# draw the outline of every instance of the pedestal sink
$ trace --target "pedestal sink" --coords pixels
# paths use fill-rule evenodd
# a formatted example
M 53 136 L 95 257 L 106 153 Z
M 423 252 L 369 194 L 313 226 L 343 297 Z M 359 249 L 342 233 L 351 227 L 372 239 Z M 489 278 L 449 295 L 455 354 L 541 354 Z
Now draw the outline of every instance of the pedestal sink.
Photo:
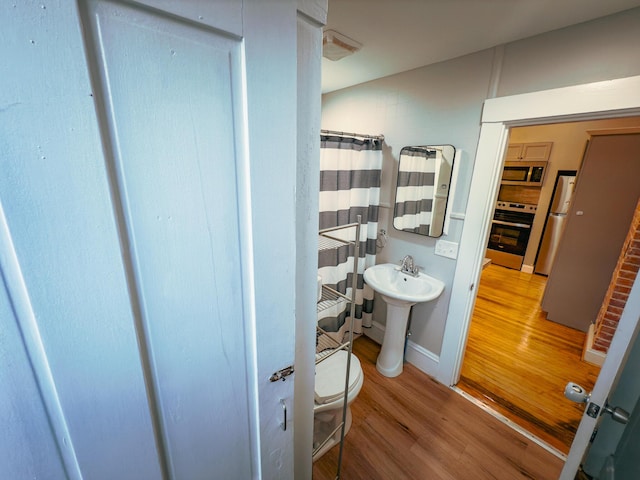
M 421 272 L 416 276 L 401 272 L 399 265 L 386 263 L 373 266 L 366 269 L 364 273 L 364 281 L 381 295 L 387 304 L 387 313 L 386 326 L 381 351 L 378 357 L 376 367 L 379 372 L 388 377 L 398 376 L 403 371 L 404 350 L 408 318 L 411 307 L 417 303 L 426 302 L 436 299 L 442 292 L 445 286 L 443 282 Z

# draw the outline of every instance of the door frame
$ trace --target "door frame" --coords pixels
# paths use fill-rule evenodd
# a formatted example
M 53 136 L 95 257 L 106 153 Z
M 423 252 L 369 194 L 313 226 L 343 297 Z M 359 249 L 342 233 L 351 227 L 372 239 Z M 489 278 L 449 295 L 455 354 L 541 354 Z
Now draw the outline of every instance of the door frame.
M 490 220 L 498 193 L 500 176 L 504 162 L 504 154 L 511 127 L 632 116 L 640 114 L 640 76 L 624 78 L 485 100 L 478 145 L 464 225 L 460 242 L 460 249 L 453 282 L 451 298 L 457 300 L 450 302 L 436 378 L 440 382 L 450 386 L 455 385 L 459 378 L 477 292 L 490 225 Z M 578 468 L 581 457 L 575 441 L 563 473 Z M 635 282 L 640 285 L 640 278 Z
M 455 385 L 458 381 L 477 292 L 486 243 L 488 239 L 491 215 L 498 195 L 500 174 L 504 163 L 504 153 L 511 127 L 632 116 L 640 115 L 640 76 L 625 78 L 485 100 L 480 134 L 470 191 L 452 289 L 451 301 L 445 327 L 442 348 L 436 375 L 437 380 L 449 386 Z

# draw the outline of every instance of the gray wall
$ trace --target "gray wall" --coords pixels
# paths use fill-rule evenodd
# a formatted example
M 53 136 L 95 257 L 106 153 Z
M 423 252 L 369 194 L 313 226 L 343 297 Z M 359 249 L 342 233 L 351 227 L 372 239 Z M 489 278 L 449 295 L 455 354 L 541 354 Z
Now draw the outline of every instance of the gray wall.
M 640 57 L 638 50 L 640 39 L 640 8 L 635 8 L 624 12 L 574 26 L 529 38 L 506 45 L 503 66 L 499 81 L 498 96 L 504 96 L 637 75 L 640 71 Z
M 323 95 L 322 128 L 385 135 L 387 147 L 385 151 L 382 186 L 382 202 L 388 207 L 381 209 L 380 227 L 389 233 L 389 243 L 378 255 L 378 262 L 396 262 L 406 254 L 411 254 L 428 273 L 447 282 L 445 292 L 436 302 L 414 306 L 411 329 L 413 341 L 435 355 L 440 355 L 444 327 L 450 301 L 450 292 L 456 261 L 433 254 L 436 240 L 393 230 L 392 207 L 396 180 L 397 160 L 400 149 L 405 145 L 451 144 L 462 151 L 459 179 L 452 210 L 454 214 L 463 214 L 466 208 L 479 132 L 483 101 L 495 94 L 503 96 L 636 75 L 640 73 L 640 7 L 625 12 L 440 63 Z M 448 234 L 442 239 L 459 242 L 464 220 L 452 219 Z M 385 319 L 384 303 L 380 300 L 374 313 L 374 321 L 384 325 Z

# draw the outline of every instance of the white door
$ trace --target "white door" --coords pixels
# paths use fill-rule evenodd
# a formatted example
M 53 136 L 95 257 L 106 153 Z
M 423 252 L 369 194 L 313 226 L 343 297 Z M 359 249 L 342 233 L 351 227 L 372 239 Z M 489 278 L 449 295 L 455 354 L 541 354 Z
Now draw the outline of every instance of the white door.
M 3 69 L 0 81 L 1 140 L 0 175 L 0 312 L 2 316 L 0 394 L 0 416 L 4 424 L 0 450 L 0 478 L 174 479 L 293 478 L 292 428 L 283 429 L 284 406 L 291 408 L 293 381 L 269 382 L 269 374 L 294 362 L 294 240 L 295 140 L 276 148 L 264 141 L 272 134 L 295 130 L 296 27 L 294 2 L 269 2 L 268 10 L 258 2 L 176 2 L 149 0 L 139 3 L 91 0 L 84 2 L 11 2 L 0 5 Z M 272 104 L 293 115 L 273 115 Z
M 640 329 L 640 277 L 636 277 L 626 305 L 610 347 L 586 408 L 561 474 L 560 480 L 572 480 L 589 447 L 592 435 L 602 418 L 603 411 L 611 392 L 615 387 Z

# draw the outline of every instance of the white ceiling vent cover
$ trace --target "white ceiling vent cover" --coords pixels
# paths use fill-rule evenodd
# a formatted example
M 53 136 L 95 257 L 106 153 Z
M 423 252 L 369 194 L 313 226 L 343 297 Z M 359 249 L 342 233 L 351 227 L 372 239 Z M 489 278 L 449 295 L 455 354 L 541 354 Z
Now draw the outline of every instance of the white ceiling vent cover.
M 333 30 L 326 30 L 323 34 L 323 56 L 329 60 L 336 61 L 354 53 L 361 49 L 362 44 Z

